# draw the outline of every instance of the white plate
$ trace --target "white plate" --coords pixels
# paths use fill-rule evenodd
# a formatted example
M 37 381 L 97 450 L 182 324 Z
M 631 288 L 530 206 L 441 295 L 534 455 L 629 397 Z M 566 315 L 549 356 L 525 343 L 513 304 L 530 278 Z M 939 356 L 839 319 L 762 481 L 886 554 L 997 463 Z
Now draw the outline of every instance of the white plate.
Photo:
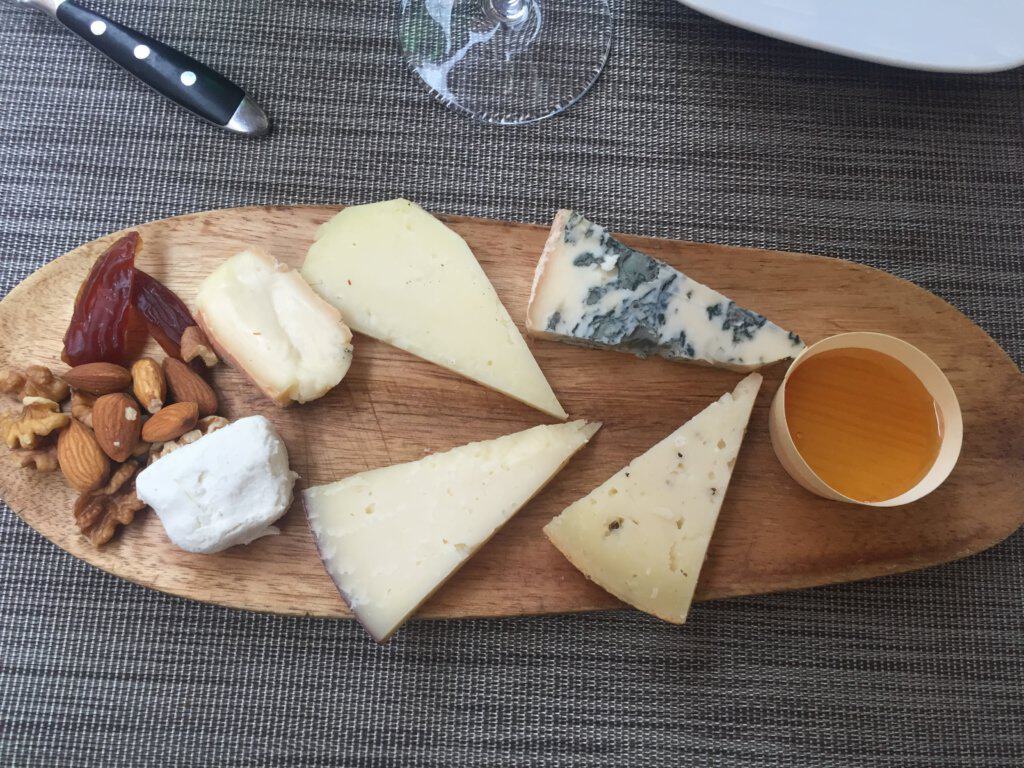
M 1024 0 L 678 0 L 694 9 L 731 24 L 787 41 L 866 60 L 916 69 L 955 72 L 987 72 L 1005 70 L 1024 64 Z

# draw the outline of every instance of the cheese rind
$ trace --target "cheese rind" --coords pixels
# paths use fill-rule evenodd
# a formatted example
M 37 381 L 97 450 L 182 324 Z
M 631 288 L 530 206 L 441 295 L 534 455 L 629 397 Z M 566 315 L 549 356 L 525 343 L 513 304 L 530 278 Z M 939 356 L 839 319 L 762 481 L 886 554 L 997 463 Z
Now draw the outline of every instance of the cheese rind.
M 261 252 L 248 250 L 236 254 L 217 267 L 201 284 L 198 292 L 196 318 L 220 355 L 242 371 L 269 397 L 280 405 L 317 399 L 339 383 L 348 371 L 352 358 L 352 333 L 342 320 L 339 312 L 314 292 L 298 273 Z
M 301 274 L 323 298 L 335 306 L 353 329 L 397 347 L 475 381 L 555 417 L 565 420 L 565 413 L 524 340 L 472 252 L 461 237 L 414 203 L 398 199 L 384 202 L 346 208 L 321 227 L 307 255 Z
M 612 594 L 639 609 L 673 623 L 685 622 L 699 575 L 761 382 L 760 374 L 751 374 L 725 395 L 552 520 L 543 530 L 551 542 L 585 575 Z
M 269 421 L 264 416 L 251 416 L 234 422 L 157 460 L 138 475 L 135 488 L 139 498 L 154 509 L 170 539 L 185 551 L 209 554 L 279 532 L 272 524 L 290 507 L 296 474 L 290 470 L 287 449 Z
M 347 604 L 375 640 L 384 641 L 487 540 L 554 477 L 601 425 L 577 420 L 570 423 L 537 427 L 488 441 L 471 443 L 415 461 L 372 470 L 303 491 L 303 499 L 309 522 L 325 566 Z
M 575 212 L 562 209 L 557 215 L 536 270 L 527 316 L 527 330 L 531 335 L 579 345 L 629 352 L 643 358 L 656 354 L 670 360 L 691 361 L 736 370 L 749 371 L 796 355 L 805 347 L 801 339 L 709 287 L 691 279 L 669 265 L 619 243 L 607 231 Z

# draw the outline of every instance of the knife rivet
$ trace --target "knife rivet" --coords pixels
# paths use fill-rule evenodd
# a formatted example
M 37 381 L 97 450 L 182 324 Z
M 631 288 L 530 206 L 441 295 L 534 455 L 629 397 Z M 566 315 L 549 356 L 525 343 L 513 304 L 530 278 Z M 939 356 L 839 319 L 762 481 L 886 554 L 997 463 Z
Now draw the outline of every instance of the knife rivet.
M 90 25 L 90 30 L 94 36 L 100 36 L 104 34 L 107 28 L 107 26 L 105 22 L 101 20 L 94 20 Z
M 151 51 L 147 45 L 137 45 L 133 52 L 136 59 L 142 60 L 146 59 L 150 55 Z
M 181 82 L 186 86 L 191 86 L 195 84 L 197 77 L 195 73 L 191 71 L 185 71 L 181 73 L 180 78 Z

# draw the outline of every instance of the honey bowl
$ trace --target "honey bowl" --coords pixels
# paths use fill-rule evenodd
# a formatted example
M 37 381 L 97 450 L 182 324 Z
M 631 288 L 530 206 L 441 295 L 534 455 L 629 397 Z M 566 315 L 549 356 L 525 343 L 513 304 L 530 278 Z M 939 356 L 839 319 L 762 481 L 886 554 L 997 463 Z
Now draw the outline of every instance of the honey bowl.
M 879 333 L 853 332 L 829 337 L 806 348 L 792 363 L 770 407 L 770 438 L 777 457 L 788 473 L 804 488 L 824 498 L 867 506 L 892 507 L 916 501 L 939 487 L 953 470 L 960 452 L 963 434 L 962 417 L 956 394 L 940 368 L 920 350 L 905 341 Z

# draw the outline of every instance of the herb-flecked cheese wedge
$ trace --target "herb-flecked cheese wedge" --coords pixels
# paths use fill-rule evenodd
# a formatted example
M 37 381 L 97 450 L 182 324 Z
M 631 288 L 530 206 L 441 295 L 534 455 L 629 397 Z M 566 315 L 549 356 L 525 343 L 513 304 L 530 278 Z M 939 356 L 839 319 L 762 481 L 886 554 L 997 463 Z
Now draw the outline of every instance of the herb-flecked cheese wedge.
M 799 337 L 705 285 L 691 279 L 677 269 L 618 242 L 606 230 L 573 211 L 559 210 L 536 270 L 527 317 L 527 330 L 531 335 L 579 345 L 630 352 L 642 358 L 657 355 L 670 360 L 689 361 L 747 372 L 796 355 L 805 347 Z
M 762 377 L 754 372 L 738 384 L 734 391 L 726 394 L 587 495 L 567 508 L 543 529 L 549 540 L 586 576 L 624 602 L 669 622 L 680 624 L 686 620 L 706 553 L 728 486 Z
M 346 208 L 321 227 L 302 267 L 302 275 L 315 291 L 339 310 L 351 329 L 383 341 L 475 381 L 561 420 L 567 416 L 516 326 L 471 250 L 460 236 L 411 201 L 395 200 Z

